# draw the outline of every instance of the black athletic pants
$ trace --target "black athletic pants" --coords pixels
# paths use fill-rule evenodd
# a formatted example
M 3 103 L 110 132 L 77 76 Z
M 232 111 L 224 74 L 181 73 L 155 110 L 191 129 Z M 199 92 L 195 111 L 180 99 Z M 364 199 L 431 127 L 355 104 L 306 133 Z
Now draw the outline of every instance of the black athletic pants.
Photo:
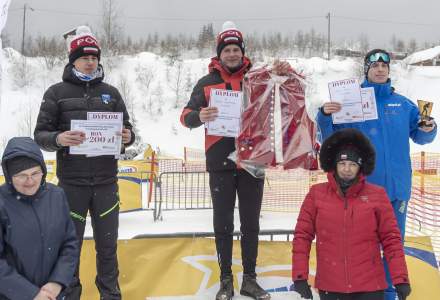
M 97 274 L 95 283 L 99 291 L 101 300 L 112 300 L 121 299 L 121 294 L 118 282 L 119 269 L 118 271 L 117 248 L 119 213 L 119 199 L 117 183 L 103 185 L 89 186 L 79 186 L 67 184 L 60 182 L 59 186 L 64 189 L 69 203 L 71 216 L 75 226 L 79 242 L 81 248 L 85 229 L 87 212 L 89 211 L 91 218 L 95 243 L 96 257 L 96 266 Z M 79 264 L 75 276 L 77 280 L 77 286 L 72 289 L 81 289 L 81 285 L 79 279 Z M 67 298 L 72 300 L 75 298 Z
M 378 290 L 380 291 L 367 292 L 345 293 L 327 292 L 323 291 L 319 291 L 320 299 L 323 300 L 384 300 L 385 298 L 384 290 Z
M 227 275 L 231 275 L 234 223 L 234 209 L 237 194 L 239 199 L 238 208 L 239 208 L 241 239 L 241 251 L 243 270 L 244 274 L 255 276 L 255 269 L 258 250 L 259 221 L 261 208 L 264 184 L 264 179 L 257 179 L 244 170 L 230 170 L 226 171 L 210 171 L 210 187 L 213 204 L 213 219 L 216 247 L 221 274 L 222 278 Z

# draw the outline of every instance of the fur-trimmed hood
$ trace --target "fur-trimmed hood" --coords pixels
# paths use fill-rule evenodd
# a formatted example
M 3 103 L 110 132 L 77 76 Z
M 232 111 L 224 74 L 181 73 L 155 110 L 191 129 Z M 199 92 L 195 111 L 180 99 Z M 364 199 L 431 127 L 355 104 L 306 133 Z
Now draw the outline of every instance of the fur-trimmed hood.
M 373 172 L 375 165 L 375 159 L 376 155 L 374 147 L 367 137 L 363 133 L 356 129 L 352 128 L 345 128 L 335 132 L 323 142 L 320 150 L 320 154 L 319 158 L 321 167 L 325 172 L 330 172 L 335 170 L 337 153 L 345 146 L 349 146 L 357 149 L 362 159 L 361 172 L 365 176 L 369 175 Z

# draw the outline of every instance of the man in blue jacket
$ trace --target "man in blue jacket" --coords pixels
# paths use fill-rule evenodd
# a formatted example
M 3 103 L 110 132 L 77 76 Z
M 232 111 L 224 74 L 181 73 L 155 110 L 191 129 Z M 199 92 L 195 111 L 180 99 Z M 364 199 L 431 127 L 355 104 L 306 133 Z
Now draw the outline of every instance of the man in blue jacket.
M 330 136 L 334 131 L 344 128 L 355 128 L 361 131 L 368 137 L 375 147 L 377 160 L 375 171 L 366 179 L 370 182 L 384 187 L 391 201 L 403 239 L 405 234 L 407 203 L 410 199 L 412 174 L 410 156 L 409 137 L 417 144 L 425 144 L 433 141 L 437 132 L 437 126 L 433 120 L 420 124 L 420 113 L 416 105 L 409 99 L 395 92 L 389 79 L 390 67 L 390 55 L 383 49 L 374 49 L 367 53 L 364 63 L 365 80 L 361 87 L 374 87 L 378 115 L 378 119 L 361 122 L 338 124 L 333 124 L 331 114 L 341 110 L 341 104 L 334 102 L 328 102 L 323 105 L 318 113 L 317 118 L 321 141 Z M 396 299 L 391 286 L 387 292 L 387 299 Z M 387 271 L 387 279 L 390 284 L 389 274 Z
M 10 140 L 7 145 L 1 162 L 6 183 L 0 186 L 0 300 L 38 300 L 79 299 L 79 293 L 67 289 L 73 280 L 79 257 L 79 248 L 74 225 L 70 217 L 66 195 L 62 189 L 44 181 L 47 173 L 42 153 L 38 145 L 29 137 L 17 137 Z

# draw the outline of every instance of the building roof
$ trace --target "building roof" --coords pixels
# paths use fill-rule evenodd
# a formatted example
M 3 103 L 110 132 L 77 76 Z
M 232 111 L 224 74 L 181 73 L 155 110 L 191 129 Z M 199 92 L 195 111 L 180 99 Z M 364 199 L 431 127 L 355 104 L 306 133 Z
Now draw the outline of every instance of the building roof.
M 440 46 L 437 46 L 432 48 L 417 52 L 414 53 L 405 58 L 403 61 L 409 65 L 415 64 L 428 60 L 433 59 L 438 56 L 440 55 Z

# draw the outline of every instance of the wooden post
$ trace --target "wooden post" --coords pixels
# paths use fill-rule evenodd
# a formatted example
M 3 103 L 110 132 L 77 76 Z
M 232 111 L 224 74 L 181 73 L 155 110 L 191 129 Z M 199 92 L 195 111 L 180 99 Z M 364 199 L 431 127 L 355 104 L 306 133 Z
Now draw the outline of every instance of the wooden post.
M 149 180 L 150 180 L 149 190 L 148 201 L 148 208 L 150 204 L 150 203 L 152 199 L 152 195 L 154 183 L 155 174 L 155 162 L 156 164 L 155 157 L 155 151 L 152 151 L 151 159 L 150 176 Z

